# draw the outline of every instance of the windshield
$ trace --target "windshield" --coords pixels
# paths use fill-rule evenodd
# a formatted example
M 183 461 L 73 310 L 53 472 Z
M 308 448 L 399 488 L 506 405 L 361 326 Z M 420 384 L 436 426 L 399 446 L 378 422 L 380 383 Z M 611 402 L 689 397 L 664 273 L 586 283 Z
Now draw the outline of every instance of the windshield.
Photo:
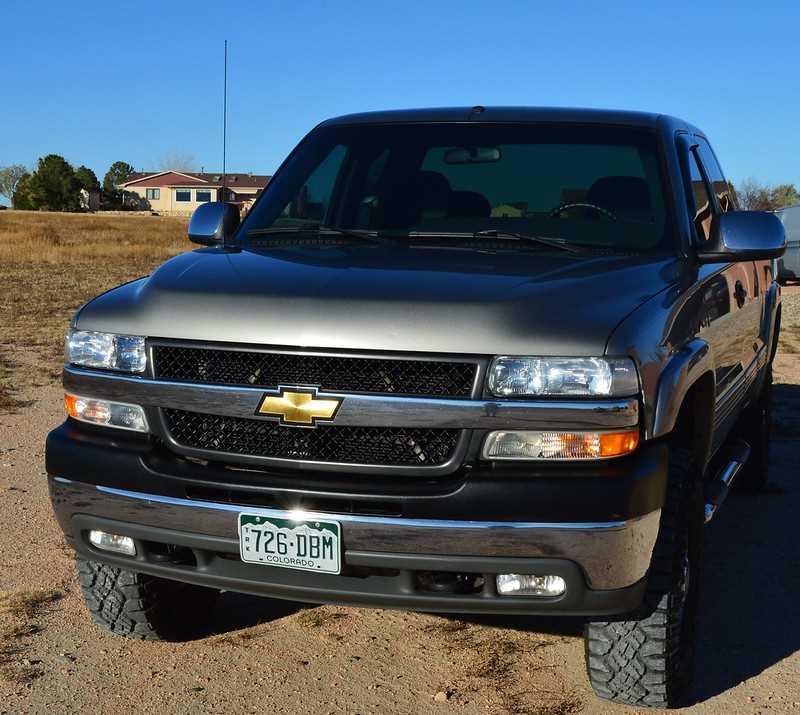
M 664 246 L 667 218 L 654 134 L 638 130 L 581 126 L 553 128 L 540 125 L 463 123 L 337 126 L 324 127 L 311 133 L 275 177 L 244 222 L 240 236 L 245 241 L 267 241 L 279 234 L 329 228 L 365 232 L 416 240 L 423 236 L 473 236 L 480 232 L 498 238 L 512 234 L 550 238 L 570 244 L 643 252 Z

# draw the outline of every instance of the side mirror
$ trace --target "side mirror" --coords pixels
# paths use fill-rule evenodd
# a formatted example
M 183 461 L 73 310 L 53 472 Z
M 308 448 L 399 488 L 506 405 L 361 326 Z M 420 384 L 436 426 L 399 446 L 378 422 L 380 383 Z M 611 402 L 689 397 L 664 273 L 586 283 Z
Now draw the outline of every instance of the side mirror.
M 191 241 L 203 245 L 215 245 L 234 236 L 240 222 L 240 213 L 238 208 L 232 204 L 224 202 L 206 202 L 197 207 L 191 217 L 188 228 L 188 236 Z
M 756 211 L 734 211 L 718 215 L 711 239 L 698 248 L 698 258 L 701 263 L 713 263 L 773 259 L 782 256 L 786 248 L 785 230 L 782 223 L 778 217 L 772 213 Z

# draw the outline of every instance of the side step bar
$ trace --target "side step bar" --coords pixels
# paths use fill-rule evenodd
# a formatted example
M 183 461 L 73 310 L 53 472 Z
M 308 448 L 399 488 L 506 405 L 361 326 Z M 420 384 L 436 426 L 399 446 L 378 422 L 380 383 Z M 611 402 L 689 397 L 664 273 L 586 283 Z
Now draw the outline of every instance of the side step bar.
M 707 525 L 711 521 L 729 493 L 731 485 L 740 470 L 749 459 L 751 451 L 749 444 L 743 441 L 734 446 L 728 461 L 715 478 L 709 483 L 706 493 L 706 501 L 704 511 L 704 520 Z

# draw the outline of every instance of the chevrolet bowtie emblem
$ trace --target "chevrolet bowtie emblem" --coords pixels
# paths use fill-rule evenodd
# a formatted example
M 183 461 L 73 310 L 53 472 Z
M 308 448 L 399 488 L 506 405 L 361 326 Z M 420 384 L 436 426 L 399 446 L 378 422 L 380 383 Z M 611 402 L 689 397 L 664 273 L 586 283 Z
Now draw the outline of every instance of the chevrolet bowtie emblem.
M 316 425 L 318 421 L 332 421 L 344 398 L 332 396 L 320 396 L 315 388 L 297 388 L 289 389 L 281 387 L 277 394 L 266 393 L 262 399 L 257 411 L 261 415 L 279 417 L 281 424 L 312 427 Z

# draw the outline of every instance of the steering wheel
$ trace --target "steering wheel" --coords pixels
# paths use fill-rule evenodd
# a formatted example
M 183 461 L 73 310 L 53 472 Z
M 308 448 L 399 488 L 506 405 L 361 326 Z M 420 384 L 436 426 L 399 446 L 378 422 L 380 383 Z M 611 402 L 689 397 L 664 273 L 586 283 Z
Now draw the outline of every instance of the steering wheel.
M 595 212 L 611 221 L 617 221 L 618 219 L 616 215 L 611 211 L 595 204 L 583 202 L 568 202 L 558 206 L 549 213 L 548 218 L 553 218 L 564 211 L 574 208 L 582 208 L 589 209 Z

